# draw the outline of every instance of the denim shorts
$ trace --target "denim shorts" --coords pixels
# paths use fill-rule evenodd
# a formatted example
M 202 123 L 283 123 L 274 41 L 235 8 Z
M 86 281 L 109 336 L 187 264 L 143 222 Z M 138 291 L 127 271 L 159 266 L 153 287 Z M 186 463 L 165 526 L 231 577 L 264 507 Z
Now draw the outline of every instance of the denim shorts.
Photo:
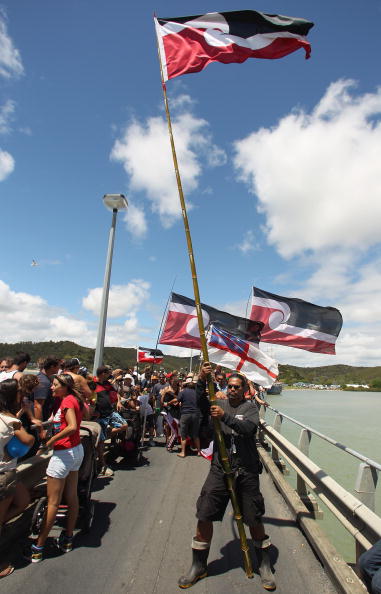
M 128 423 L 118 412 L 114 411 L 109 416 L 102 418 L 97 419 L 97 422 L 101 425 L 101 430 L 100 441 L 105 441 L 107 437 L 107 427 L 110 426 L 113 428 L 119 428 Z
M 46 471 L 48 476 L 54 478 L 63 479 L 67 477 L 70 472 L 79 470 L 84 456 L 82 443 L 77 446 L 71 448 L 59 450 L 55 450 L 50 460 Z

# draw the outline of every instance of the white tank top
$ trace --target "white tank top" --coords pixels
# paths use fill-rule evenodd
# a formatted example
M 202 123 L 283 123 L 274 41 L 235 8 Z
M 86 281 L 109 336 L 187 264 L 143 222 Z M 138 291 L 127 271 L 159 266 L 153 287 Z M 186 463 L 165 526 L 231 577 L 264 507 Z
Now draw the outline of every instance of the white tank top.
M 17 368 L 16 370 L 4 372 L 6 371 L 4 371 L 0 373 L 0 382 L 1 382 L 7 379 L 13 379 L 14 375 L 18 372 Z

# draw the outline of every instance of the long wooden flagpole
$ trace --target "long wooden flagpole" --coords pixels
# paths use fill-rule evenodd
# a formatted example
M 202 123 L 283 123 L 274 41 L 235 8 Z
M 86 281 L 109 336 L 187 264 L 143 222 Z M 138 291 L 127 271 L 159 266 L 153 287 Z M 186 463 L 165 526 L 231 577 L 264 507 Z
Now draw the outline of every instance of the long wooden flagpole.
M 204 362 L 209 362 L 208 352 L 202 313 L 201 303 L 196 269 L 191 236 L 182 185 L 175 146 L 169 109 L 166 86 L 164 80 L 162 63 L 159 46 L 158 51 L 165 108 L 173 160 L 186 238 L 191 272 L 200 338 L 201 342 L 201 348 Z M 225 444 L 222 433 L 220 422 L 218 418 L 213 418 L 214 432 L 218 447 L 221 461 L 227 481 L 227 486 L 233 509 L 239 535 L 244 564 L 245 571 L 248 578 L 253 578 L 254 575 L 244 526 L 234 486 L 234 476 L 230 464 Z M 213 381 L 210 375 L 208 382 L 209 398 L 211 402 L 216 400 Z

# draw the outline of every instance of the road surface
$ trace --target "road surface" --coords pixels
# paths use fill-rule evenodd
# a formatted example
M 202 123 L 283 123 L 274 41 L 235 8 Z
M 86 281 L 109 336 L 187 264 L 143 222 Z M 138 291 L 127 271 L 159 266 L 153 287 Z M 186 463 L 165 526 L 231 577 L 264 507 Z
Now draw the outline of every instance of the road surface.
M 156 447 L 146 451 L 147 464 L 136 467 L 123 461 L 114 463 L 114 478 L 97 480 L 93 497 L 97 501 L 95 522 L 89 535 L 77 535 L 74 550 L 64 556 L 51 543 L 47 546 L 46 557 L 42 563 L 27 565 L 21 559 L 21 542 L 12 552 L 12 559 L 16 565 L 16 571 L 9 577 L 0 581 L 0 593 L 15 594 L 75 594 L 79 593 L 104 594 L 172 594 L 181 592 L 177 585 L 178 577 L 189 568 L 191 557 L 191 542 L 195 525 L 195 502 L 210 465 L 206 460 L 193 455 L 183 459 L 166 452 L 161 439 Z M 274 563 L 277 592 L 281 594 L 332 594 L 336 592 L 303 536 L 296 526 L 283 500 L 264 471 L 261 477 L 261 487 L 266 503 L 265 526 L 275 547 Z M 192 587 L 192 594 L 229 594 L 264 593 L 258 573 L 250 580 L 246 578 L 242 565 L 241 553 L 229 505 L 224 522 L 215 524 L 214 536 L 208 562 L 208 577 Z

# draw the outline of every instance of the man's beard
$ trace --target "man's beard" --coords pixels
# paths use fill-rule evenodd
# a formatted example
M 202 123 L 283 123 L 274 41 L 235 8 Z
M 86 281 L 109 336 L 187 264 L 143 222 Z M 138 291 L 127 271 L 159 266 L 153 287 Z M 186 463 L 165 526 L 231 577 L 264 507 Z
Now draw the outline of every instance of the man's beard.
M 228 397 L 229 403 L 233 406 L 238 406 L 243 400 L 243 394 L 239 396 L 236 395 Z

